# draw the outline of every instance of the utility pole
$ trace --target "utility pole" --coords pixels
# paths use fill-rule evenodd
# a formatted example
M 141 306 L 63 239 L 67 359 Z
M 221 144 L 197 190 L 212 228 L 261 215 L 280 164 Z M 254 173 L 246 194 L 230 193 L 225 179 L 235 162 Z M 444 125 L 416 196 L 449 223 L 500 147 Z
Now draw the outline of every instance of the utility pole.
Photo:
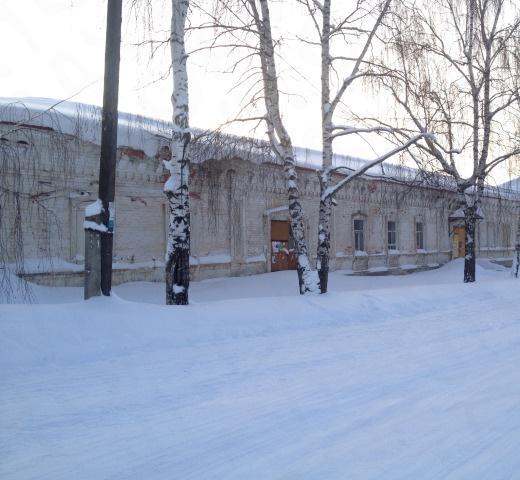
M 84 225 L 86 234 L 85 249 L 85 278 L 84 295 L 85 299 L 102 294 L 110 297 L 112 278 L 113 234 L 115 215 L 115 191 L 118 115 L 118 98 L 121 32 L 122 14 L 122 0 L 108 0 L 105 55 L 104 87 L 102 117 L 102 126 L 99 180 L 98 209 L 94 203 L 86 214 L 86 221 Z

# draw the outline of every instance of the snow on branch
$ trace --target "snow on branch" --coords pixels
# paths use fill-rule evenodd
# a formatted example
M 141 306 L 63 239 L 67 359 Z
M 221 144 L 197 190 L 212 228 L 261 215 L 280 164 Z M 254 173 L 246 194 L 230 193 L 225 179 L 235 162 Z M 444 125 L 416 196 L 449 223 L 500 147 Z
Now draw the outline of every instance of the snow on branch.
M 355 79 L 369 75 L 370 76 L 377 76 L 380 74 L 374 73 L 360 73 L 359 70 L 371 45 L 376 33 L 384 18 L 390 6 L 391 0 L 386 0 L 371 30 L 368 34 L 368 36 L 354 65 L 350 74 L 346 77 L 344 79 L 339 89 L 331 102 L 331 111 L 334 111 L 341 100 L 345 92 Z
M 312 3 L 321 11 L 323 11 L 324 7 L 322 3 L 318 0 L 312 0 Z
M 381 163 L 395 155 L 405 150 L 422 139 L 427 138 L 431 139 L 433 136 L 429 133 L 421 133 L 411 138 L 406 142 L 383 155 L 369 162 L 362 166 L 336 184 L 325 189 L 321 196 L 321 200 L 323 201 L 332 196 L 339 190 L 354 179 L 362 175 L 371 168 Z M 337 170 L 341 167 L 334 167 L 326 170 L 323 174 L 328 175 L 332 172 Z
M 388 127 L 370 127 L 362 128 L 346 126 L 334 126 L 333 129 L 335 132 L 328 138 L 334 139 L 338 137 L 343 136 L 354 134 L 369 133 L 379 133 L 383 132 L 392 133 L 395 131 Z

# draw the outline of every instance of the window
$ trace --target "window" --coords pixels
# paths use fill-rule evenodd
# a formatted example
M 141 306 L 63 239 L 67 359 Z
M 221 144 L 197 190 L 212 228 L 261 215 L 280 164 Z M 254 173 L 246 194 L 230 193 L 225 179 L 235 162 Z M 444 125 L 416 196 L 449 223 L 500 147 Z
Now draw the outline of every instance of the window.
M 396 222 L 394 221 L 388 221 L 387 224 L 387 244 L 388 250 L 396 250 L 397 248 L 397 241 Z
M 489 222 L 487 226 L 488 234 L 488 247 L 496 247 L 495 225 L 493 222 Z
M 364 251 L 364 220 L 359 219 L 355 219 L 354 222 L 354 230 L 355 250 L 358 251 Z
M 416 246 L 417 250 L 421 250 L 424 249 L 424 232 L 423 223 L 421 222 L 416 222 Z
M 503 239 L 502 244 L 503 247 L 510 247 L 511 243 L 511 226 L 508 224 L 503 224 L 502 227 L 502 235 Z

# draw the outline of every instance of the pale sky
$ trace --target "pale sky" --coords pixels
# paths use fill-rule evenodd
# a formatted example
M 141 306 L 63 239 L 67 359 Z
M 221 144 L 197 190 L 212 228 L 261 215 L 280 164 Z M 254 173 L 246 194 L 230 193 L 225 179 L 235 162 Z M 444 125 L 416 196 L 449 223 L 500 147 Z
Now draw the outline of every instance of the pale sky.
M 3 11 L 0 20 L 0 44 L 2 48 L 0 59 L 0 97 L 44 97 L 63 99 L 73 96 L 71 100 L 100 105 L 102 100 L 106 8 L 106 0 L 2 0 Z M 278 70 L 281 75 L 281 88 L 294 94 L 284 98 L 283 113 L 295 145 L 320 149 L 319 64 L 319 53 L 317 49 L 306 48 L 294 40 L 295 33 L 310 32 L 304 11 L 273 4 L 273 18 L 290 19 L 283 31 L 287 48 L 284 57 L 286 61 L 279 60 Z M 132 45 L 144 37 L 145 27 L 129 14 L 129 0 L 124 0 L 122 58 L 121 62 L 119 110 L 168 120 L 171 116 L 171 78 L 159 79 L 168 69 L 169 51 L 162 48 L 153 62 L 148 61 L 149 48 Z M 191 55 L 189 62 L 190 113 L 192 127 L 213 128 L 234 117 L 240 106 L 241 91 L 229 92 L 237 78 L 219 72 L 226 57 L 219 53 Z M 336 152 L 373 159 L 376 153 L 383 153 L 382 144 L 373 138 L 370 145 L 350 137 L 336 142 Z M 375 92 L 368 92 L 360 85 L 349 93 L 348 102 L 354 108 L 376 108 L 380 100 Z M 155 28 L 168 28 L 170 15 L 169 1 L 154 0 L 158 6 L 164 5 Z M 243 124 L 234 128 L 235 133 L 249 133 Z M 505 172 L 500 172 L 500 180 L 507 180 Z M 194 46 L 194 38 L 188 41 L 189 48 Z M 286 8 L 278 13 L 275 8 Z
M 29 96 L 62 99 L 75 95 L 71 100 L 101 105 L 102 94 L 106 10 L 106 0 L 4 0 L 0 24 L 0 37 L 3 53 L 0 59 L 0 97 L 22 97 Z M 129 13 L 128 1 L 124 1 L 122 58 L 121 63 L 119 105 L 120 110 L 169 120 L 171 113 L 171 79 L 157 80 L 168 69 L 169 51 L 164 48 L 152 65 L 148 61 L 148 48 L 130 45 L 143 37 L 145 27 L 137 25 Z M 294 95 L 285 98 L 284 115 L 295 145 L 320 149 L 319 62 L 319 52 L 306 50 L 288 39 L 289 53 L 286 57 L 289 63 L 280 60 L 279 71 L 282 75 L 282 89 L 291 82 Z M 190 57 L 189 67 L 191 126 L 213 128 L 234 117 L 240 106 L 241 92 L 228 93 L 236 78 L 217 72 L 223 60 L 222 54 L 199 53 Z M 306 18 L 302 10 L 283 12 L 290 15 L 292 29 L 301 31 Z M 356 142 L 355 152 L 343 143 L 337 152 L 372 157 L 372 151 Z M 167 28 L 170 14 L 168 2 L 164 0 L 163 24 L 156 26 Z M 234 128 L 247 134 L 245 125 Z
M 3 45 L 0 72 L 3 96 L 34 96 L 60 99 L 75 95 L 72 100 L 100 105 L 102 101 L 106 8 L 106 0 L 3 0 L 3 13 L 0 19 L 0 40 Z M 122 51 L 120 94 L 120 110 L 169 118 L 169 98 L 165 82 L 161 85 L 146 89 L 141 88 L 146 78 L 145 64 L 139 72 L 135 49 L 125 44 Z M 125 41 L 129 38 L 126 17 L 123 27 Z

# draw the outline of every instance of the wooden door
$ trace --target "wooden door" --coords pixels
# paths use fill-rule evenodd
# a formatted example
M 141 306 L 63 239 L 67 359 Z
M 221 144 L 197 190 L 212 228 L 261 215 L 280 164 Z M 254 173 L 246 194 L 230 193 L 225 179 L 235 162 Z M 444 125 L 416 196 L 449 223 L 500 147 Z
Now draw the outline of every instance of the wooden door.
M 290 230 L 289 222 L 285 221 L 273 221 L 271 223 L 271 271 L 292 270 L 296 269 L 297 264 L 293 242 Z
M 465 227 L 453 227 L 452 244 L 452 258 L 460 258 L 465 256 Z

